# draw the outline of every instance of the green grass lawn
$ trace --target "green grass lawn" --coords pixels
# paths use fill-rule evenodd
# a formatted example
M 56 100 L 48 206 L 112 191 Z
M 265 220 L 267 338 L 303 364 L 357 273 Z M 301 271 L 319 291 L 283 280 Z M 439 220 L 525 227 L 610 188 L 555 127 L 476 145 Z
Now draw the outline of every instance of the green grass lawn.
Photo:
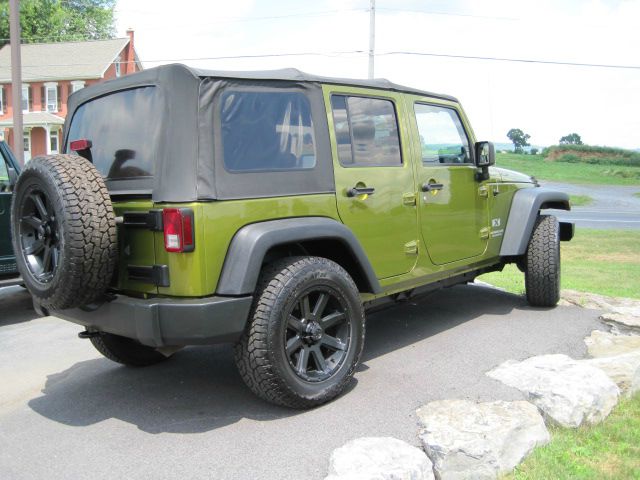
M 632 195 L 639 198 L 640 198 L 640 192 L 637 192 Z
M 562 242 L 561 249 L 562 274 L 561 278 L 562 288 L 631 298 L 640 298 L 640 230 L 606 230 L 576 229 L 575 238 L 569 242 Z M 518 294 L 524 293 L 524 276 L 515 265 L 507 265 L 502 272 L 494 272 L 480 276 L 479 279 Z
M 611 479 L 640 479 L 640 394 L 630 399 L 622 400 L 611 415 L 602 423 L 596 426 L 571 429 L 551 428 L 552 440 L 548 445 L 538 448 L 507 478 L 517 480 L 580 479 L 590 480 Z
M 593 202 L 593 198 L 587 195 L 570 195 L 570 202 L 572 206 L 585 206 L 590 204 Z
M 527 155 L 508 153 L 498 153 L 496 157 L 496 166 L 514 170 L 531 175 L 540 180 L 585 184 L 630 185 L 640 185 L 640 168 L 614 165 L 600 165 L 581 163 L 574 163 L 551 161 L 545 161 L 541 155 Z

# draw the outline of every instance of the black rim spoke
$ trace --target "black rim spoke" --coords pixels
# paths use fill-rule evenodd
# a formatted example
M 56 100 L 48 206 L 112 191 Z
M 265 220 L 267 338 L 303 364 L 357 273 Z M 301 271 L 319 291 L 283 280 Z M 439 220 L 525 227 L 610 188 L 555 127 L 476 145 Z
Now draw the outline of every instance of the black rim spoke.
M 28 246 L 24 249 L 24 253 L 27 255 L 36 255 L 40 253 L 45 247 L 44 242 L 41 240 L 37 240 L 32 243 L 32 244 Z
M 52 252 L 52 247 L 48 246 L 45 246 L 43 258 L 42 263 L 43 268 L 43 272 L 45 273 L 49 272 L 51 266 Z
M 43 224 L 43 222 L 39 219 L 34 216 L 26 216 L 21 219 L 21 223 L 22 222 L 35 230 L 39 229 Z
M 313 309 L 312 316 L 315 318 L 320 318 L 326 307 L 329 300 L 329 295 L 326 293 L 320 293 Z
M 304 327 L 301 321 L 292 315 L 289 315 L 288 323 L 288 327 L 294 330 L 295 331 L 300 333 L 304 331 Z
M 351 319 L 347 312 L 347 308 L 337 293 L 327 287 L 322 286 L 313 291 L 308 291 L 291 301 L 292 308 L 287 317 L 286 327 L 284 333 L 284 350 L 290 366 L 297 376 L 308 382 L 322 382 L 332 377 L 340 369 L 348 354 L 351 336 Z
M 309 347 L 303 347 L 300 351 L 297 362 L 296 369 L 299 375 L 305 375 L 307 371 L 309 356 Z
M 32 199 L 36 207 L 37 211 L 40 216 L 41 220 L 46 220 L 48 217 L 48 213 L 43 201 L 40 195 L 34 193 L 34 194 L 31 195 L 31 199 Z
M 328 329 L 345 320 L 346 316 L 344 312 L 334 312 L 322 318 L 320 323 L 325 330 Z
M 346 350 L 347 345 L 336 338 L 328 335 L 323 335 L 321 342 L 322 345 L 329 347 L 337 351 L 342 351 Z
M 292 355 L 294 353 L 304 345 L 303 341 L 299 335 L 296 335 L 287 341 L 286 350 L 288 356 Z

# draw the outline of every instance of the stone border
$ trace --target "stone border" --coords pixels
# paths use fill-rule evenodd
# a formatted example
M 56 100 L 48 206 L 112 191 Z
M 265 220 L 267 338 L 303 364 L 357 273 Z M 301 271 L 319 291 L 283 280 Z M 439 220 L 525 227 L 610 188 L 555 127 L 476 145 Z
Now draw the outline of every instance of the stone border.
M 476 402 L 464 400 L 444 400 L 431 402 L 416 411 L 421 426 L 419 437 L 424 451 L 394 438 L 368 437 L 353 440 L 332 452 L 328 480 L 399 480 L 496 479 L 510 472 L 538 446 L 546 444 L 550 438 L 545 422 L 570 428 L 602 422 L 618 402 L 619 397 L 640 391 L 640 301 L 564 290 L 561 304 L 608 311 L 599 318 L 611 328 L 611 333 L 597 330 L 584 339 L 590 358 L 577 360 L 564 355 L 540 355 L 518 362 L 510 359 L 485 374 L 490 377 L 520 390 L 527 401 L 505 402 Z

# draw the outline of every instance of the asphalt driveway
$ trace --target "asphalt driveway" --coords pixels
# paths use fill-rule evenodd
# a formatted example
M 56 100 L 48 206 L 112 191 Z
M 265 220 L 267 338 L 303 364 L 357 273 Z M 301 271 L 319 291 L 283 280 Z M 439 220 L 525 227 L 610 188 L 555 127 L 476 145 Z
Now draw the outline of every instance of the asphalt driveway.
M 417 446 L 415 408 L 431 400 L 450 398 L 481 400 L 522 398 L 520 393 L 486 377 L 483 373 L 508 358 L 521 359 L 543 353 L 565 353 L 578 358 L 586 353 L 582 338 L 601 326 L 596 312 L 575 307 L 558 307 L 552 310 L 528 308 L 521 297 L 473 284 L 448 289 L 368 315 L 365 357 L 348 393 L 330 404 L 308 412 L 286 410 L 261 402 L 246 389 L 235 370 L 230 346 L 187 348 L 165 363 L 145 369 L 125 368 L 100 357 L 88 341 L 77 339 L 79 327 L 54 318 L 34 319 L 28 296 L 20 287 L 0 289 L 0 479 L 54 478 L 200 478 L 245 479 L 324 478 L 331 451 L 354 437 L 370 435 L 394 436 Z

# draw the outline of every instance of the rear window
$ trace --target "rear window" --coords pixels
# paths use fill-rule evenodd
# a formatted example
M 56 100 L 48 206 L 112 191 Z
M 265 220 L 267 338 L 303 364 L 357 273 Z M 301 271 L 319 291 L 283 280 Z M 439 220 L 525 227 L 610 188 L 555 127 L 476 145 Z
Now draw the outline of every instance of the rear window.
M 225 91 L 220 100 L 221 135 L 224 164 L 227 171 L 235 172 L 293 170 L 313 169 L 316 164 L 316 157 L 314 131 L 309 101 L 304 94 L 296 92 L 259 92 Z
M 153 175 L 153 158 L 160 133 L 160 111 L 157 104 L 157 97 L 154 93 L 156 87 L 143 87 L 118 92 L 89 101 L 76 109 L 70 125 L 65 151 L 69 150 L 69 142 L 80 139 L 89 139 L 92 143 L 91 153 L 94 165 L 107 180 L 120 180 L 134 178 L 149 177 Z

